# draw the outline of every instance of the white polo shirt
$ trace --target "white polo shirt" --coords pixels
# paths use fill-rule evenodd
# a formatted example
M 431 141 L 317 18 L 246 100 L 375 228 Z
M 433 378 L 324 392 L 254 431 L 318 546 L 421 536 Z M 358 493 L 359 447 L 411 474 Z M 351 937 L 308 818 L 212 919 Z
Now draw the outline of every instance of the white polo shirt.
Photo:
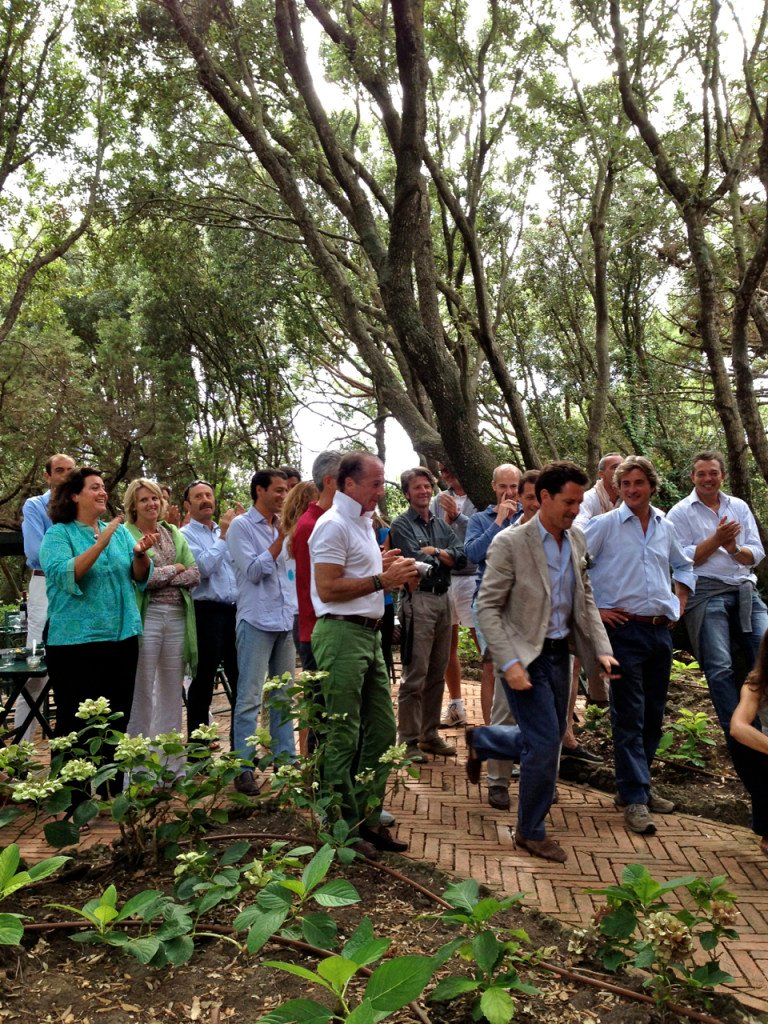
M 345 494 L 336 491 L 331 508 L 318 520 L 309 539 L 311 570 L 311 596 L 316 615 L 320 617 L 325 614 L 358 615 L 370 618 L 381 618 L 384 613 L 384 593 L 380 591 L 346 601 L 322 602 L 316 588 L 315 568 L 317 564 L 330 564 L 343 566 L 342 578 L 354 579 L 367 578 L 382 572 L 382 557 L 372 521 L 372 513 L 363 513 L 361 504 Z

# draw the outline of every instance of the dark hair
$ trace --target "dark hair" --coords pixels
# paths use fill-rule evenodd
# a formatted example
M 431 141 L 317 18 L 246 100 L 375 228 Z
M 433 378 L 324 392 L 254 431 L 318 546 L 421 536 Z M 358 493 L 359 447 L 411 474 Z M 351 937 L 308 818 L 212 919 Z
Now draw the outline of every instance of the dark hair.
M 535 486 L 537 500 L 541 501 L 541 493 L 545 490 L 551 495 L 557 495 L 566 484 L 572 482 L 585 488 L 588 484 L 589 479 L 586 473 L 576 464 L 570 461 L 561 460 L 552 462 L 542 467 L 540 474 Z
M 214 490 L 213 485 L 205 479 L 197 479 L 190 482 L 185 488 L 183 493 L 182 500 L 184 502 L 188 501 L 190 491 L 195 487 L 200 485 L 204 485 L 210 488 L 213 493 Z
M 339 464 L 337 480 L 337 489 L 343 493 L 346 480 L 350 478 L 358 484 L 364 476 L 366 471 L 366 465 L 371 461 L 379 461 L 377 456 L 365 451 L 356 451 L 344 455 Z
M 45 464 L 45 474 L 50 475 L 52 471 L 53 460 L 62 458 L 71 459 L 71 457 L 63 453 L 55 453 L 49 457 Z
M 282 469 L 268 469 L 257 471 L 252 478 L 250 488 L 250 493 L 251 499 L 255 502 L 257 499 L 257 486 L 267 490 L 271 485 L 272 479 L 277 478 L 287 480 L 287 475 Z
M 73 495 L 78 495 L 83 491 L 86 479 L 92 476 L 102 477 L 101 471 L 91 467 L 76 467 L 68 477 L 53 489 L 48 508 L 48 515 L 53 523 L 65 523 L 72 522 L 76 519 L 78 506 L 73 499 Z
M 745 679 L 745 683 L 749 686 L 751 690 L 758 692 L 763 700 L 768 696 L 768 632 L 762 637 L 755 664 Z
M 296 478 L 300 483 L 302 479 L 301 471 L 290 465 L 283 465 L 279 467 L 279 471 L 285 474 L 286 479 L 292 477 Z
M 407 498 L 411 482 L 415 479 L 422 477 L 428 479 L 433 488 L 436 482 L 433 474 L 427 467 L 420 466 L 404 471 L 401 475 L 401 489 Z
M 524 472 L 520 478 L 518 486 L 518 495 L 522 492 L 525 484 L 530 482 L 535 485 L 541 475 L 541 471 L 537 469 L 531 469 Z
M 695 472 L 695 466 L 698 461 L 717 461 L 724 476 L 726 475 L 726 469 L 724 456 L 717 450 L 711 449 L 697 452 L 692 458 L 691 463 L 691 473 Z
M 636 455 L 630 455 L 623 460 L 616 469 L 614 475 L 614 486 L 619 490 L 622 479 L 630 472 L 635 469 L 640 470 L 645 476 L 652 488 L 652 495 L 657 494 L 659 481 L 658 475 L 651 461 L 644 456 Z

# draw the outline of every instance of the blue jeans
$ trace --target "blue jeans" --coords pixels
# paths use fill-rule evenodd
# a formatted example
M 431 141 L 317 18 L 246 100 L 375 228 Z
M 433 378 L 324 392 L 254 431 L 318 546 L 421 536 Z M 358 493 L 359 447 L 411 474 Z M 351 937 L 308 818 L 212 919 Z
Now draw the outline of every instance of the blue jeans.
M 762 638 L 768 627 L 768 609 L 758 594 L 754 592 L 752 596 L 752 633 L 744 633 L 740 627 L 738 611 L 738 593 L 734 592 L 715 596 L 708 599 L 704 619 L 699 636 L 699 663 L 707 681 L 711 700 L 730 748 L 730 720 L 739 701 L 740 685 L 735 676 L 731 652 L 732 642 L 737 641 L 742 649 L 748 671 L 753 667 Z
M 629 621 L 617 627 L 606 627 L 614 655 L 619 663 L 620 678 L 610 683 L 610 708 L 614 749 L 617 793 L 624 804 L 648 804 L 650 795 L 650 768 L 660 740 L 667 695 L 673 650 L 671 635 L 667 626 Z
M 295 650 L 291 631 L 266 631 L 255 627 L 241 619 L 236 629 L 238 668 L 238 688 L 234 716 L 234 749 L 247 760 L 252 760 L 255 750 L 247 741 L 256 731 L 261 706 L 263 685 L 267 677 L 281 676 L 288 671 L 293 677 L 295 666 Z M 272 740 L 272 753 L 276 755 L 285 754 L 292 759 L 296 756 L 293 725 L 291 718 L 284 719 L 279 711 L 270 709 L 270 732 Z
M 532 689 L 523 691 L 512 690 L 505 684 L 506 695 L 518 726 L 485 726 L 476 728 L 473 733 L 473 745 L 481 759 L 494 758 L 520 761 L 521 768 L 519 788 L 517 832 L 526 839 L 541 840 L 545 838 L 544 820 L 554 799 L 562 739 L 565 732 L 570 691 L 570 658 L 567 645 L 564 641 L 556 651 L 545 650 L 527 667 L 527 673 L 533 685 Z

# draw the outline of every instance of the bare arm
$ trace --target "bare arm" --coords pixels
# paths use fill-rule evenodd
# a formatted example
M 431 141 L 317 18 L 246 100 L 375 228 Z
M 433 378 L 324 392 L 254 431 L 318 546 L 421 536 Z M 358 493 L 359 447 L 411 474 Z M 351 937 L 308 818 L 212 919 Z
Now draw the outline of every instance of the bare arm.
M 759 692 L 752 689 L 746 683 L 741 689 L 739 702 L 733 714 L 730 725 L 730 732 L 733 739 L 746 746 L 763 753 L 768 754 L 768 736 L 752 724 L 759 713 Z
M 377 589 L 373 576 L 357 578 L 346 578 L 342 576 L 344 569 L 342 565 L 327 563 L 315 564 L 315 582 L 320 599 L 326 603 L 348 601 L 374 593 Z M 413 559 L 402 558 L 394 552 L 388 552 L 390 556 L 384 570 L 378 577 L 384 590 L 394 589 L 406 583 L 418 583 L 418 576 Z
M 101 531 L 94 544 L 74 559 L 74 570 L 75 580 L 79 582 L 95 564 L 98 558 L 107 547 L 112 537 L 123 521 L 123 516 L 117 516 Z

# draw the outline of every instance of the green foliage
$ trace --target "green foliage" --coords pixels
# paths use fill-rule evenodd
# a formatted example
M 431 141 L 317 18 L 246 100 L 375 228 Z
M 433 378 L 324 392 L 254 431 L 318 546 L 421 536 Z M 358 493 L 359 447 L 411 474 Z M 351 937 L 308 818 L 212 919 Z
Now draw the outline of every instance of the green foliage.
M 410 955 L 387 960 L 373 970 L 359 1002 L 352 1007 L 348 992 L 350 983 L 362 969 L 380 960 L 389 946 L 389 940 L 376 939 L 370 920 L 365 917 L 338 954 L 320 961 L 316 970 L 278 961 L 265 961 L 264 966 L 290 973 L 326 991 L 336 1000 L 338 1007 L 336 1013 L 314 1000 L 290 1000 L 258 1020 L 257 1024 L 287 1024 L 294 1021 L 342 1021 L 348 1024 L 373 1024 L 388 1017 L 420 996 L 432 976 L 433 970 L 432 957 Z
M 481 898 L 478 883 L 471 879 L 447 886 L 443 897 L 452 907 L 438 916 L 440 920 L 468 931 L 470 938 L 458 938 L 444 945 L 435 956 L 435 967 L 443 966 L 454 954 L 472 967 L 472 977 L 452 976 L 441 981 L 429 995 L 430 1001 L 450 1001 L 472 993 L 472 1019 L 484 1018 L 491 1024 L 507 1024 L 515 1016 L 516 1004 L 510 993 L 538 994 L 538 990 L 520 977 L 519 967 L 532 965 L 542 955 L 540 950 L 529 952 L 524 947 L 530 942 L 527 933 L 521 929 L 514 930 L 491 924 L 493 917 L 518 903 L 524 898 L 522 893 L 499 900 L 494 897 Z
M 587 928 L 575 931 L 568 950 L 577 954 L 595 956 L 610 972 L 629 965 L 650 972 L 646 983 L 659 1006 L 669 1002 L 677 990 L 696 992 L 710 990 L 715 986 L 733 980 L 721 968 L 713 952 L 723 938 L 735 939 L 739 936 L 732 926 L 736 918 L 735 895 L 725 888 L 726 876 L 718 876 L 708 881 L 692 875 L 657 883 L 643 865 L 629 865 L 624 870 L 621 884 L 600 889 L 588 889 L 589 894 L 605 896 L 606 904 L 596 912 Z M 693 908 L 671 911 L 666 898 L 668 894 L 682 888 L 688 895 Z M 709 955 L 705 965 L 695 965 L 697 946 Z
M 6 898 L 20 889 L 40 881 L 52 875 L 71 858 L 64 856 L 56 856 L 42 861 L 26 870 L 18 871 L 20 860 L 20 852 L 17 844 L 11 844 L 0 851 L 0 901 Z M 0 913 L 0 945 L 15 945 L 20 943 L 24 932 L 23 915 L 15 913 Z
M 611 730 L 610 723 L 610 711 L 609 707 L 601 707 L 594 703 L 590 703 L 586 705 L 584 713 L 584 726 L 586 730 L 600 734 L 609 735 Z
M 683 708 L 678 713 L 678 717 L 662 735 L 656 753 L 668 759 L 702 767 L 706 766 L 705 749 L 715 747 L 716 742 L 712 735 L 712 725 L 709 715 L 703 711 L 696 712 Z

